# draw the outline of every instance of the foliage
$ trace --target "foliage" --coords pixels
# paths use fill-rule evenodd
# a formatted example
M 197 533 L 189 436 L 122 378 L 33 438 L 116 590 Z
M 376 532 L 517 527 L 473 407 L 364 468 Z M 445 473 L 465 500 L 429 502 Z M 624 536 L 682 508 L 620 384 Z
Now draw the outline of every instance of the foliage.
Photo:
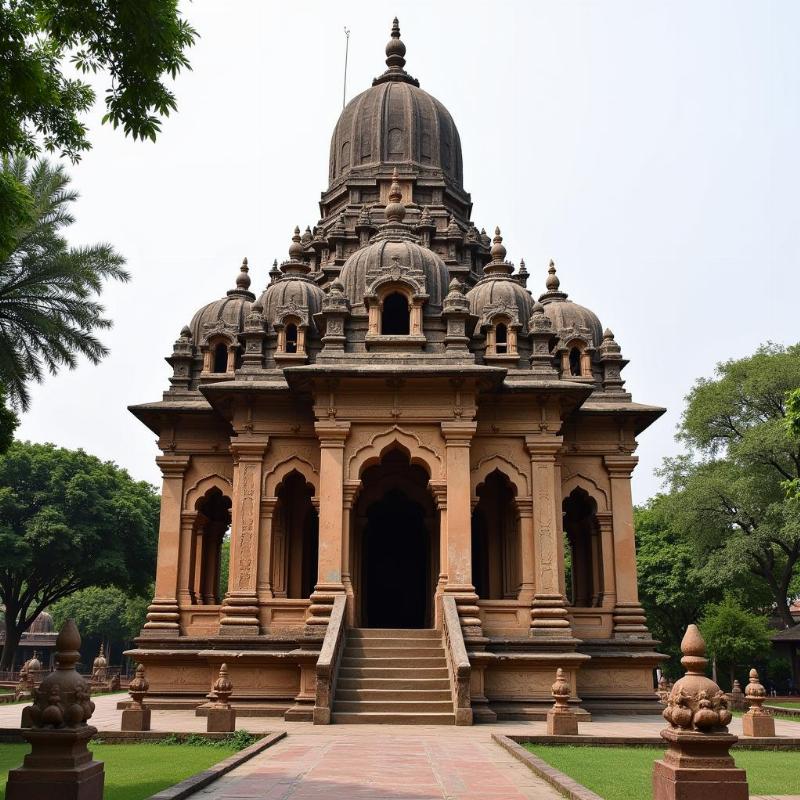
M 228 588 L 230 564 L 230 532 L 228 531 L 225 535 L 222 542 L 220 554 L 220 566 L 219 589 L 220 596 L 224 596 Z
M 786 482 L 800 479 L 800 439 L 791 438 L 786 425 L 787 393 L 800 386 L 800 344 L 786 348 L 771 344 L 759 348 L 754 355 L 718 364 L 714 379 L 700 379 L 689 393 L 678 436 L 688 446 L 689 453 L 666 461 L 662 471 L 670 491 L 664 502 L 671 526 L 680 536 L 694 543 L 698 559 L 706 561 L 721 583 L 731 585 L 750 574 L 766 591 L 786 626 L 793 624 L 788 608 L 789 599 L 800 589 L 797 572 L 800 559 L 800 498 L 787 496 Z
M 669 655 L 671 659 L 661 668 L 671 677 L 676 678 L 683 674 L 680 664 L 680 643 L 688 625 L 699 620 L 707 604 L 722 598 L 719 582 L 698 559 L 692 542 L 678 533 L 671 525 L 666 500 L 663 496 L 655 496 L 646 506 L 634 508 L 636 538 L 639 593 L 652 635 L 661 642 L 659 650 Z
M 104 763 L 105 776 L 103 796 L 104 800 L 140 800 L 160 792 L 164 789 L 197 773 L 234 754 L 235 750 L 231 747 L 215 749 L 182 747 L 176 746 L 166 748 L 157 743 L 113 744 L 92 742 L 91 748 L 94 758 Z M 20 766 L 25 755 L 31 751 L 28 744 L 1 744 L 0 749 L 0 787 L 5 787 L 7 770 Z
M 5 606 L 6 639 L 0 668 L 7 670 L 20 636 L 44 608 L 77 591 L 92 586 L 114 586 L 140 593 L 149 584 L 154 567 L 158 524 L 159 500 L 152 486 L 132 479 L 126 471 L 79 450 L 73 451 L 46 444 L 15 442 L 0 459 L 0 598 Z
M 162 120 L 177 108 L 175 96 L 164 82 L 189 66 L 185 52 L 194 43 L 197 33 L 178 13 L 178 0 L 139 0 L 127 3 L 114 0 L 16 0 L 0 4 L 0 145 L 0 156 L 19 154 L 32 158 L 45 149 L 75 161 L 91 146 L 82 117 L 95 102 L 95 91 L 81 76 L 101 72 L 108 74 L 103 121 L 120 127 L 134 139 L 156 139 Z M 13 230 L 25 219 L 30 201 L 22 183 L 7 175 L 0 182 L 0 258 L 9 250 Z M 70 61 L 73 67 L 67 75 L 65 68 Z
M 664 756 L 664 747 L 596 747 L 537 744 L 522 745 L 528 750 L 607 800 L 641 800 L 652 796 L 652 780 L 653 762 Z M 746 770 L 749 789 L 752 795 L 777 795 L 796 794 L 800 792 L 800 752 L 761 751 L 737 749 L 735 754 L 736 766 Z
M 3 160 L 3 170 L 28 186 L 34 201 L 34 220 L 16 231 L 14 248 L 6 258 L 0 259 L 0 382 L 5 384 L 13 402 L 27 408 L 30 399 L 25 385 L 28 380 L 42 381 L 46 370 L 54 374 L 60 366 L 76 367 L 78 354 L 97 364 L 109 351 L 92 333 L 97 329 L 108 329 L 112 323 L 103 316 L 104 309 L 96 300 L 106 279 L 128 281 L 129 275 L 122 267 L 124 260 L 109 244 L 102 243 L 89 246 L 70 247 L 60 231 L 74 222 L 69 207 L 79 196 L 69 188 L 70 179 L 63 167 L 43 160 L 32 165 L 23 157 Z
M 7 404 L 7 394 L 1 383 L 0 386 L 0 455 L 7 451 L 13 440 L 14 433 L 19 423 L 18 417 L 14 412 Z
M 766 655 L 770 649 L 772 632 L 765 618 L 747 611 L 729 594 L 721 602 L 712 604 L 707 607 L 700 626 L 707 645 L 709 655 L 717 661 L 718 665 L 729 667 L 731 689 L 736 666 L 740 664 L 751 664 L 757 659 Z
M 173 733 L 158 742 L 165 745 L 181 745 L 203 747 L 232 748 L 238 751 L 250 746 L 260 739 L 260 735 L 253 734 L 243 729 L 239 729 L 229 735 L 219 739 L 212 739 L 199 734 L 191 734 L 185 735 Z
M 127 641 L 137 636 L 143 626 L 149 595 L 132 595 L 115 586 L 92 586 L 62 598 L 50 608 L 57 631 L 68 617 L 74 619 L 82 637 L 116 642 Z

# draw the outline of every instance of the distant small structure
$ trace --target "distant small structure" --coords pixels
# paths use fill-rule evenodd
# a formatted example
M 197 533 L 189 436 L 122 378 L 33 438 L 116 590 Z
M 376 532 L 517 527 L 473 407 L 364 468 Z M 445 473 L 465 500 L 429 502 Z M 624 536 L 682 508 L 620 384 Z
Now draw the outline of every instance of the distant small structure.
M 658 681 L 658 688 L 657 693 L 659 700 L 662 705 L 666 705 L 668 700 L 670 690 L 667 679 L 663 674 Z
M 91 677 L 91 683 L 93 688 L 103 686 L 104 689 L 107 678 L 107 673 L 108 663 L 104 653 L 103 647 L 101 643 L 98 655 L 94 660 Z
M 749 682 L 744 693 L 749 704 L 749 708 L 742 718 L 743 732 L 745 736 L 758 737 L 775 737 L 775 724 L 774 717 L 762 707 L 766 699 L 766 690 L 760 682 L 757 670 L 751 669 L 749 675 Z
M 6 793 L 7 800 L 102 800 L 104 779 L 103 762 L 94 761 L 87 745 L 98 730 L 86 723 L 96 708 L 90 698 L 90 685 L 76 670 L 81 639 L 74 621 L 69 619 L 64 624 L 56 640 L 57 669 L 46 676 L 34 693 L 34 703 L 24 709 L 22 734 L 31 746 L 31 751 L 25 758 L 22 766 L 9 772 Z M 25 727 L 26 720 L 31 727 Z
M 143 700 L 149 688 L 149 683 L 146 678 L 144 666 L 140 663 L 136 668 L 135 676 L 130 682 L 128 689 L 132 701 L 130 706 L 123 710 L 121 718 L 121 731 L 149 731 L 151 722 L 151 710 L 145 706 Z
M 740 685 L 739 681 L 735 679 L 733 682 L 732 690 L 729 694 L 729 705 L 732 710 L 743 710 L 746 708 L 745 697 Z
M 207 722 L 207 732 L 231 732 L 235 731 L 236 715 L 235 709 L 230 705 L 229 700 L 233 690 L 233 686 L 228 676 L 227 664 L 223 663 L 220 668 L 218 677 L 213 686 L 211 691 L 207 696 L 209 700 Z
M 556 680 L 550 689 L 554 700 L 554 705 L 547 713 L 547 735 L 578 735 L 578 718 L 568 705 L 571 692 L 569 683 L 566 679 L 563 669 L 559 667 L 556 674 Z
M 653 776 L 653 800 L 748 800 L 748 787 L 745 771 L 736 767 L 728 749 L 737 741 L 737 737 L 729 733 L 727 726 L 732 718 L 726 694 L 704 674 L 707 663 L 705 642 L 697 626 L 693 624 L 688 627 L 681 643 L 682 663 L 687 675 L 675 682 L 663 714 L 670 726 L 660 733 L 669 745 L 663 758 L 655 761 Z

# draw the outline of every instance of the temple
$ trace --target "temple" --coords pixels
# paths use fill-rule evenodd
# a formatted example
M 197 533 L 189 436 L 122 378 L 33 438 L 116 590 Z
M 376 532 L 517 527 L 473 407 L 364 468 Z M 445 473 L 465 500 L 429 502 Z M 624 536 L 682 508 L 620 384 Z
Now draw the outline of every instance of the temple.
M 147 666 L 151 708 L 200 707 L 224 661 L 234 686 L 236 712 L 327 722 L 421 721 L 464 724 L 496 718 L 545 718 L 556 668 L 563 668 L 575 713 L 658 711 L 652 672 L 660 660 L 638 599 L 631 482 L 637 437 L 664 409 L 635 403 L 624 389 L 622 348 L 593 312 L 570 299 L 550 261 L 538 299 L 527 287 L 528 271 L 511 263 L 499 228 L 490 236 L 471 220 L 471 195 L 464 189 L 460 137 L 450 113 L 405 70 L 405 49 L 396 19 L 386 49 L 386 70 L 342 110 L 331 140 L 329 179 L 316 226 L 294 231 L 285 262 L 270 269 L 266 289 L 256 294 L 246 258 L 231 290 L 198 311 L 173 344 L 170 385 L 160 401 L 130 407 L 158 437 L 163 484 L 155 595 L 132 657 Z

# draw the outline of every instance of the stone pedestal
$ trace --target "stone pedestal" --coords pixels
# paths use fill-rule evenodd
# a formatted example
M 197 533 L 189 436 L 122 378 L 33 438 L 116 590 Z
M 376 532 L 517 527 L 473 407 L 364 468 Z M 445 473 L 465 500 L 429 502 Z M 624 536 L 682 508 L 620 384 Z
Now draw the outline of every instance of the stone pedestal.
M 123 710 L 121 717 L 121 731 L 149 731 L 151 722 L 151 710 L 146 707 L 132 707 Z
M 550 709 L 547 713 L 547 734 L 552 736 L 567 735 L 578 735 L 578 721 L 576 715 L 571 711 L 562 711 Z
M 733 734 L 709 734 L 681 731 L 664 730 L 661 735 L 670 745 L 663 759 L 655 761 L 653 776 L 653 800 L 748 800 L 748 787 L 745 770 L 737 768 L 728 750 L 738 740 Z
M 750 737 L 775 737 L 775 723 L 774 719 L 769 713 L 759 709 L 752 709 L 743 715 L 742 719 L 743 735 Z
M 207 722 L 207 732 L 231 732 L 235 731 L 236 721 L 236 713 L 232 706 L 228 705 L 213 704 L 208 707 Z
M 25 730 L 23 734 L 31 746 L 31 753 L 26 756 L 22 766 L 9 772 L 6 793 L 7 800 L 103 800 L 104 772 L 102 762 L 94 761 L 91 752 L 87 750 L 87 742 L 98 732 L 94 727 L 85 726 L 77 729 L 62 729 L 58 730 L 36 729 Z

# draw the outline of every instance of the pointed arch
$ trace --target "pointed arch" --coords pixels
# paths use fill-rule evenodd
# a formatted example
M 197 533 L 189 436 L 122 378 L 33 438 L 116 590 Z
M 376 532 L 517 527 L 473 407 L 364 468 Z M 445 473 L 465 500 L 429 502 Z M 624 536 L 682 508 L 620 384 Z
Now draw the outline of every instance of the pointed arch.
M 192 511 L 196 510 L 197 504 L 207 493 L 212 488 L 217 488 L 223 495 L 232 496 L 232 481 L 228 478 L 217 473 L 214 473 L 200 479 L 196 482 L 185 492 L 183 508 L 188 511 Z
M 280 485 L 287 476 L 293 472 L 299 473 L 313 489 L 315 498 L 319 496 L 319 472 L 315 465 L 300 456 L 293 455 L 287 457 L 273 465 L 264 477 L 263 488 L 263 497 L 268 498 L 276 497 Z
M 499 454 L 495 454 L 482 458 L 471 470 L 471 496 L 477 503 L 478 489 L 486 480 L 489 475 L 495 471 L 502 473 L 513 487 L 516 497 L 528 497 L 530 493 L 528 476 L 511 460 Z
M 354 452 L 348 460 L 347 476 L 351 480 L 358 480 L 364 469 L 380 462 L 385 453 L 394 447 L 400 449 L 408 456 L 410 463 L 423 467 L 431 479 L 441 478 L 444 472 L 442 459 L 438 451 L 422 442 L 418 436 L 395 425 L 390 429 L 375 434 L 369 441 Z
M 607 493 L 598 483 L 588 476 L 582 473 L 574 473 L 567 479 L 562 482 L 562 500 L 567 498 L 576 488 L 582 489 L 595 501 L 598 511 L 603 512 L 610 510 Z

